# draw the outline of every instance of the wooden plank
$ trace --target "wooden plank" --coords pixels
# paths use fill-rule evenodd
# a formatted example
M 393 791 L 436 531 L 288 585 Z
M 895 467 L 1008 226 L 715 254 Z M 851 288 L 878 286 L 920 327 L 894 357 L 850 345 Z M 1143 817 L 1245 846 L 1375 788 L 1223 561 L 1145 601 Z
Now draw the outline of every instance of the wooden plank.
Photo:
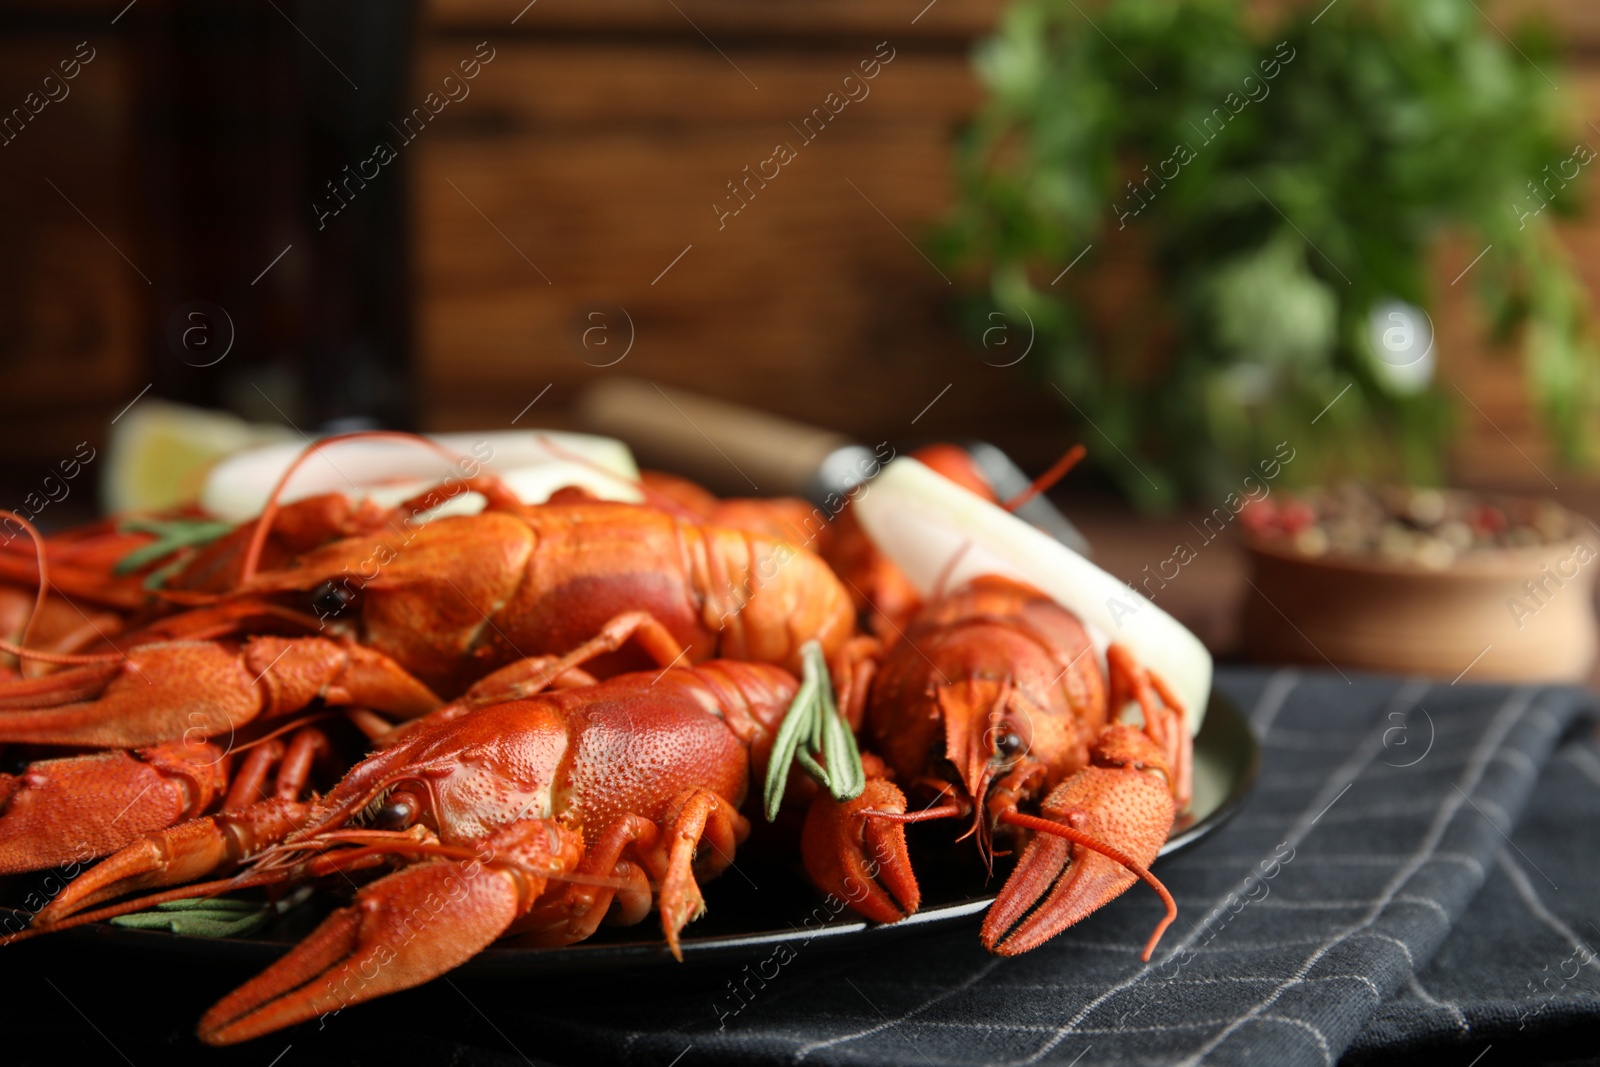
M 17 119 L 0 148 L 0 231 L 6 235 L 6 255 L 0 258 L 0 361 L 8 387 L 0 392 L 0 410 L 8 418 L 7 454 L 49 459 L 83 439 L 87 412 L 95 411 L 96 433 L 104 433 L 105 419 L 134 395 L 146 282 L 129 262 L 145 259 L 129 216 L 128 188 L 118 179 L 126 173 L 127 134 L 131 124 L 126 51 L 116 41 L 97 41 L 92 59 L 71 80 L 61 81 L 61 61 L 72 60 L 81 36 L 48 31 L 0 43 L 0 115 L 26 104 L 29 93 L 43 92 L 45 75 L 56 76 L 48 90 L 57 97 L 23 123 Z
M 1545 492 L 1570 483 L 1600 485 L 1600 471 L 1576 472 L 1563 469 L 1534 410 L 1520 346 L 1498 349 L 1489 344 L 1468 275 L 1457 285 L 1450 284 L 1482 249 L 1457 239 L 1441 249 L 1435 287 L 1440 299 L 1433 312 L 1441 363 L 1440 379 L 1447 394 L 1459 402 L 1459 438 L 1453 453 L 1453 474 L 1464 483 Z M 1558 223 L 1558 232 L 1597 313 L 1600 308 L 1600 213 L 1600 180 L 1593 172 L 1585 175 L 1585 213 L 1579 218 Z M 1600 69 L 1587 66 L 1574 72 L 1571 87 L 1579 114 L 1600 114 Z M 1582 127 L 1575 136 L 1600 150 L 1600 134 Z
M 411 160 L 416 243 L 418 358 L 428 422 L 442 429 L 509 419 L 549 384 L 536 416 L 546 424 L 566 423 L 575 392 L 600 374 L 623 371 L 703 390 L 857 433 L 988 434 L 1036 464 L 1058 455 L 1067 434 L 1062 402 L 1034 377 L 981 364 L 952 318 L 953 291 L 900 235 L 923 239 L 950 202 L 950 144 L 980 97 L 964 55 L 911 40 L 871 84 L 871 98 L 849 106 L 815 143 L 802 143 L 791 129 L 864 54 L 852 43 L 801 47 L 737 38 L 722 57 L 698 41 L 643 35 L 611 42 L 495 39 L 496 58 L 405 152 Z M 1523 388 L 1520 359 L 1487 349 L 1467 289 L 1448 285 L 1478 250 L 1453 246 L 1441 251 L 1436 319 L 1446 389 L 1458 382 L 1484 413 L 1462 403 L 1456 467 L 1463 480 L 1549 488 L 1502 432 L 1541 469 L 1557 473 Z M 726 183 L 758 165 L 780 138 L 797 141 L 796 158 L 720 230 L 711 204 L 726 201 Z M 1093 303 L 1115 312 L 1139 286 L 1138 268 L 1108 250 L 1096 253 Z M 604 306 L 609 339 L 623 337 L 625 308 L 636 345 L 615 370 L 578 342 L 588 311 Z M 471 52 L 471 42 L 452 36 L 425 45 L 415 84 L 418 99 Z M 1600 213 L 1562 231 L 1592 292 L 1600 287 Z M 1582 66 L 1574 77 L 1588 113 L 1600 113 L 1600 70 Z M 602 4 L 593 8 L 606 27 L 624 16 Z M 654 286 L 650 283 L 689 245 L 689 251 Z M 925 417 L 910 421 L 949 385 Z
M 1485 8 L 1487 18 L 1491 18 L 1497 27 L 1510 34 L 1523 18 L 1532 18 L 1555 30 L 1557 43 L 1566 50 L 1581 51 L 1600 49 L 1600 5 L 1590 0 L 1501 0 Z
M 708 391 L 859 433 L 910 422 L 941 393 L 946 393 L 909 432 L 934 435 L 1006 420 L 1045 439 L 1060 402 L 972 355 L 949 313 L 951 285 L 914 247 L 949 203 L 950 139 L 978 98 L 965 58 L 906 48 L 869 83 L 870 93 L 822 125 L 795 128 L 871 50 L 792 54 L 736 52 L 731 57 L 762 86 L 754 93 L 716 56 L 690 48 L 518 46 L 504 46 L 464 101 L 414 142 L 413 196 L 418 254 L 418 361 L 435 426 L 470 424 L 477 402 L 509 419 L 547 384 L 555 383 L 539 417 L 558 420 L 579 387 L 603 373 L 632 373 Z M 636 345 L 616 371 L 595 366 L 617 349 L 587 352 L 579 341 L 589 308 L 626 308 Z M 456 62 L 450 44 L 430 48 L 417 80 L 423 85 Z M 779 143 L 794 153 L 786 165 L 767 163 Z M 748 205 L 722 219 L 741 204 L 727 189 L 738 178 Z M 1052 456 L 1063 447 L 1058 438 L 1037 449 Z
M 931 50 L 921 44 L 886 46 L 864 40 L 856 45 L 811 52 L 728 49 L 731 63 L 708 49 L 630 42 L 612 44 L 520 42 L 492 44 L 494 58 L 470 81 L 449 88 L 460 100 L 443 104 L 436 119 L 414 114 L 406 134 L 423 127 L 429 141 L 436 132 L 491 141 L 516 137 L 531 130 L 635 128 L 654 137 L 670 135 L 674 129 L 743 122 L 764 124 L 772 137 L 786 134 L 788 122 L 800 122 L 832 94 L 855 96 L 839 115 L 842 120 L 889 122 L 934 120 L 951 125 L 975 109 L 981 94 L 965 57 Z M 443 94 L 445 76 L 453 74 L 460 80 L 460 63 L 473 59 L 475 45 L 457 41 L 431 41 L 420 50 L 410 102 L 420 108 L 428 92 Z
M 434 30 L 460 32 L 594 33 L 700 37 L 703 32 L 725 47 L 728 39 L 790 41 L 867 34 L 896 40 L 935 39 L 955 43 L 976 39 L 992 31 L 1006 7 L 1004 0 L 853 0 L 676 0 L 676 9 L 664 0 L 541 0 L 530 6 L 526 0 L 428 0 L 423 10 L 423 24 Z M 1600 49 L 1600 7 L 1591 0 L 1485 0 L 1479 5 L 1485 18 L 1508 34 L 1530 15 L 1557 29 L 1559 45 L 1570 50 Z M 1327 0 L 1244 0 L 1256 20 L 1270 25 L 1282 12 L 1294 8 L 1321 10 Z
M 703 43 L 705 34 L 725 48 L 727 39 L 781 38 L 786 40 L 847 35 L 875 35 L 898 40 L 916 38 L 970 39 L 992 29 L 1004 5 L 1002 0 L 694 0 L 539 0 L 531 5 L 527 0 L 427 0 L 422 15 L 424 25 L 440 30 L 479 32 L 513 30 L 531 33 L 568 32 L 572 31 L 687 36 Z
M 419 360 L 427 395 L 502 395 L 514 385 L 529 395 L 552 380 L 561 392 L 595 378 L 605 354 L 585 351 L 576 339 L 590 305 L 621 305 L 631 319 L 636 345 L 619 370 L 714 392 L 863 434 L 889 421 L 905 427 L 945 386 L 960 383 L 920 424 L 934 430 L 1013 403 L 1023 383 L 1014 373 L 985 366 L 970 353 L 947 313 L 951 288 L 894 229 L 919 234 L 944 205 L 945 139 L 940 130 L 865 126 L 858 132 L 831 130 L 809 146 L 720 231 L 708 197 L 745 156 L 748 136 L 741 129 L 684 132 L 668 147 L 621 137 L 553 137 L 512 150 L 464 146 L 425 152 L 416 182 L 444 189 L 419 193 Z M 443 181 L 447 171 L 462 175 L 460 196 Z M 550 285 L 518 254 L 520 248 L 552 280 Z

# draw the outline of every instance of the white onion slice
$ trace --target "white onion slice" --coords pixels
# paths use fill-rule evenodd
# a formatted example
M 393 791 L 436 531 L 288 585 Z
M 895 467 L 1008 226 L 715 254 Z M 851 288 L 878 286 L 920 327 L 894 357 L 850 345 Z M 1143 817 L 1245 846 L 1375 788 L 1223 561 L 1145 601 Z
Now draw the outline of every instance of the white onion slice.
M 997 506 L 946 479 L 911 457 L 900 457 L 889 464 L 854 500 L 857 517 L 877 547 L 901 568 L 925 597 L 942 577 L 948 590 L 982 574 L 998 574 L 1032 584 L 1079 617 L 1087 626 L 1126 646 L 1143 664 L 1162 676 L 1184 704 L 1191 733 L 1199 731 L 1210 693 L 1213 664 L 1209 652 L 1194 634 L 1136 591 L 1069 548 Z
M 501 478 L 526 503 L 541 503 L 562 486 L 581 486 L 603 499 L 638 503 L 644 499 L 637 486 L 638 470 L 627 447 L 614 439 L 592 435 L 550 431 L 438 434 L 431 439 L 466 459 L 461 468 L 418 444 L 384 439 L 354 440 L 319 451 L 298 468 L 281 497 L 284 503 L 335 491 L 354 499 L 369 498 L 390 507 L 452 476 L 460 477 L 478 467 Z M 207 476 L 199 501 L 201 508 L 227 522 L 242 522 L 258 516 L 279 479 L 307 446 L 284 442 L 246 450 L 220 461 Z M 467 492 L 427 516 L 471 513 L 483 509 L 483 497 Z

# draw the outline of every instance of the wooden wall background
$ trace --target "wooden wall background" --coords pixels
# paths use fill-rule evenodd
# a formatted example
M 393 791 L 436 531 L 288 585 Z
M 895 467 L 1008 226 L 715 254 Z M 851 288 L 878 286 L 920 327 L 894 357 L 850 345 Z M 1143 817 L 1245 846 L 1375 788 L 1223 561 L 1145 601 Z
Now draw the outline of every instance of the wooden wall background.
M 971 45 L 995 24 L 1000 0 L 519 0 L 422 0 L 410 103 L 416 104 L 485 39 L 496 51 L 463 102 L 451 104 L 403 153 L 410 208 L 416 414 L 426 429 L 504 426 L 543 394 L 518 424 L 571 425 L 578 391 L 602 375 L 628 373 L 728 397 L 865 436 L 989 436 L 1033 464 L 1053 458 L 1066 440 L 1059 401 L 1013 370 L 988 366 L 967 347 L 949 309 L 955 290 L 913 247 L 943 213 L 951 196 L 950 144 L 980 99 L 968 62 Z M 135 116 L 137 54 L 107 26 L 121 0 L 74 0 L 68 4 L 0 9 L 0 107 L 10 108 L 85 35 L 71 19 L 94 17 L 98 58 L 14 145 L 0 146 L 0 455 L 51 459 L 85 436 L 103 436 L 108 420 L 151 378 L 152 349 L 171 310 L 112 244 L 150 273 L 162 273 L 167 236 L 151 225 L 128 161 L 149 143 Z M 1600 486 L 1600 478 L 1560 475 L 1526 405 L 1519 363 L 1487 353 L 1463 288 L 1443 286 L 1435 318 L 1444 376 L 1470 394 L 1485 416 L 1464 408 L 1458 469 L 1466 480 L 1548 489 L 1533 463 L 1566 483 Z M 1485 0 L 1480 6 L 1500 25 L 1537 10 L 1559 25 L 1580 110 L 1600 124 L 1600 5 L 1590 0 Z M 849 105 L 814 142 L 802 145 L 791 128 L 884 40 L 895 52 L 863 101 Z M 780 141 L 794 142 L 799 155 L 721 230 L 711 205 Z M 1589 215 L 1563 232 L 1590 288 L 1600 297 L 1600 182 L 1589 182 Z M 239 256 L 252 273 L 294 235 L 276 232 Z M 609 314 L 608 350 L 580 344 L 591 310 Z M 1440 251 L 1440 278 L 1453 278 L 1478 250 L 1453 246 Z M 630 333 L 634 344 L 621 364 L 603 368 Z M 1290 0 L 1251 0 L 1266 15 Z M 291 255 L 279 269 L 288 280 L 300 269 Z
M 508 420 L 547 385 L 539 417 L 563 422 L 573 395 L 596 376 L 624 371 L 746 402 L 858 434 L 985 434 L 1038 464 L 1062 448 L 1061 404 L 1014 371 L 987 366 L 972 353 L 950 314 L 951 285 L 904 239 L 925 236 L 950 201 L 951 141 L 981 99 L 967 60 L 972 43 L 993 26 L 1002 5 L 990 0 L 876 0 L 763 3 L 717 0 L 670 4 L 619 0 L 541 0 L 510 26 L 526 0 L 429 0 L 416 91 L 425 92 L 476 40 L 490 39 L 499 52 L 468 98 L 418 141 L 414 187 L 419 365 L 430 426 L 456 428 Z M 1488 351 L 1466 292 L 1442 284 L 1436 324 L 1444 378 L 1461 386 L 1485 414 L 1463 407 L 1458 469 L 1464 481 L 1549 489 L 1519 450 L 1552 475 L 1557 470 L 1526 402 L 1519 360 Z M 886 39 L 896 53 L 864 102 L 852 105 L 720 231 L 711 207 L 746 164 L 754 166 L 852 67 Z M 1570 52 L 1572 88 L 1584 114 L 1600 117 L 1600 6 L 1589 0 L 1518 0 L 1483 6 L 1498 24 L 1535 12 L 1555 21 Z M 628 310 L 637 340 L 626 361 L 611 369 L 572 341 L 586 310 L 603 304 Z M 1590 215 L 1564 233 L 1590 287 L 1600 294 L 1600 186 L 1592 182 Z M 1453 279 L 1478 249 L 1442 248 L 1439 276 Z M 1101 282 L 1115 291 L 1121 265 L 1084 263 L 1113 274 Z M 910 422 L 947 384 L 953 387 L 911 429 Z M 657 282 L 657 274 L 686 247 L 690 250 Z M 1265 18 L 1283 4 L 1253 4 Z
M 93 43 L 94 56 L 67 85 L 67 96 L 48 104 L 0 148 L 0 425 L 0 454 L 55 459 L 71 455 L 74 442 L 103 437 L 110 414 L 133 397 L 139 369 L 146 282 L 84 218 L 92 219 L 122 248 L 135 251 L 130 192 L 111 178 L 128 174 L 134 130 L 129 53 L 118 41 L 103 36 Z M 72 59 L 81 36 L 45 25 L 31 32 L 0 33 L 0 117 L 8 117 L 49 74 L 60 75 L 59 62 Z
M 1029 427 L 1042 443 L 1050 437 L 1055 405 L 967 351 L 948 309 L 953 289 L 906 239 L 921 239 L 948 203 L 951 137 L 979 100 L 966 60 L 971 40 L 993 20 L 996 4 L 941 1 L 912 24 L 925 0 L 684 4 L 542 0 L 506 32 L 521 3 L 439 0 L 424 8 L 429 37 L 416 69 L 419 94 L 484 37 L 499 51 L 465 102 L 415 143 L 420 162 L 413 174 L 419 329 L 417 355 L 431 425 L 457 427 L 510 420 L 549 383 L 538 415 L 557 420 L 582 386 L 604 375 L 627 373 L 705 391 L 863 435 L 903 432 L 943 388 L 953 386 L 912 432 L 973 434 L 975 425 Z M 793 128 L 883 43 L 890 56 L 861 102 L 850 104 L 809 144 Z M 712 203 L 737 207 L 726 186 L 769 157 L 781 141 L 798 152 L 737 216 L 719 222 Z M 586 350 L 577 342 L 595 305 L 612 308 L 611 348 Z M 601 368 L 627 339 L 617 307 L 631 319 L 634 345 L 623 363 Z

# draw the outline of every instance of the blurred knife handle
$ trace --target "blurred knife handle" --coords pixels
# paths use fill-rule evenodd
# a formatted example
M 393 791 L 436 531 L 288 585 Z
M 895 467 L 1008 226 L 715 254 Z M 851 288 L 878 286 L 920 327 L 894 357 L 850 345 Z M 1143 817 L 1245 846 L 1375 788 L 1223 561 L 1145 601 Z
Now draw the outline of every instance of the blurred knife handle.
M 645 463 L 690 477 L 722 491 L 742 495 L 816 495 L 819 489 L 819 476 L 826 468 L 840 465 L 838 459 L 828 462 L 836 452 L 859 449 L 847 437 L 743 406 L 638 379 L 613 377 L 591 386 L 579 400 L 579 415 L 592 430 L 619 438 L 633 448 Z

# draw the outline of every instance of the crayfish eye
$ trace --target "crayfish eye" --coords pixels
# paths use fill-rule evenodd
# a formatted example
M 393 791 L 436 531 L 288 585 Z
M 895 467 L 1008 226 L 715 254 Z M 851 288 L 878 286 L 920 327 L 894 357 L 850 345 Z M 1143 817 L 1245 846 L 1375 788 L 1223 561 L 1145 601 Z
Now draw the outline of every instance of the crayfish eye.
M 312 605 L 319 618 L 337 615 L 357 599 L 354 592 L 347 587 L 328 581 L 316 588 L 312 594 Z
M 397 791 L 391 794 L 375 814 L 373 822 L 376 829 L 398 831 L 407 829 L 414 825 L 421 811 L 421 801 L 414 794 L 404 791 Z
M 997 736 L 994 743 L 996 755 L 1008 759 L 1016 757 L 1023 751 L 1025 744 L 1022 738 L 1015 732 L 1007 730 Z

